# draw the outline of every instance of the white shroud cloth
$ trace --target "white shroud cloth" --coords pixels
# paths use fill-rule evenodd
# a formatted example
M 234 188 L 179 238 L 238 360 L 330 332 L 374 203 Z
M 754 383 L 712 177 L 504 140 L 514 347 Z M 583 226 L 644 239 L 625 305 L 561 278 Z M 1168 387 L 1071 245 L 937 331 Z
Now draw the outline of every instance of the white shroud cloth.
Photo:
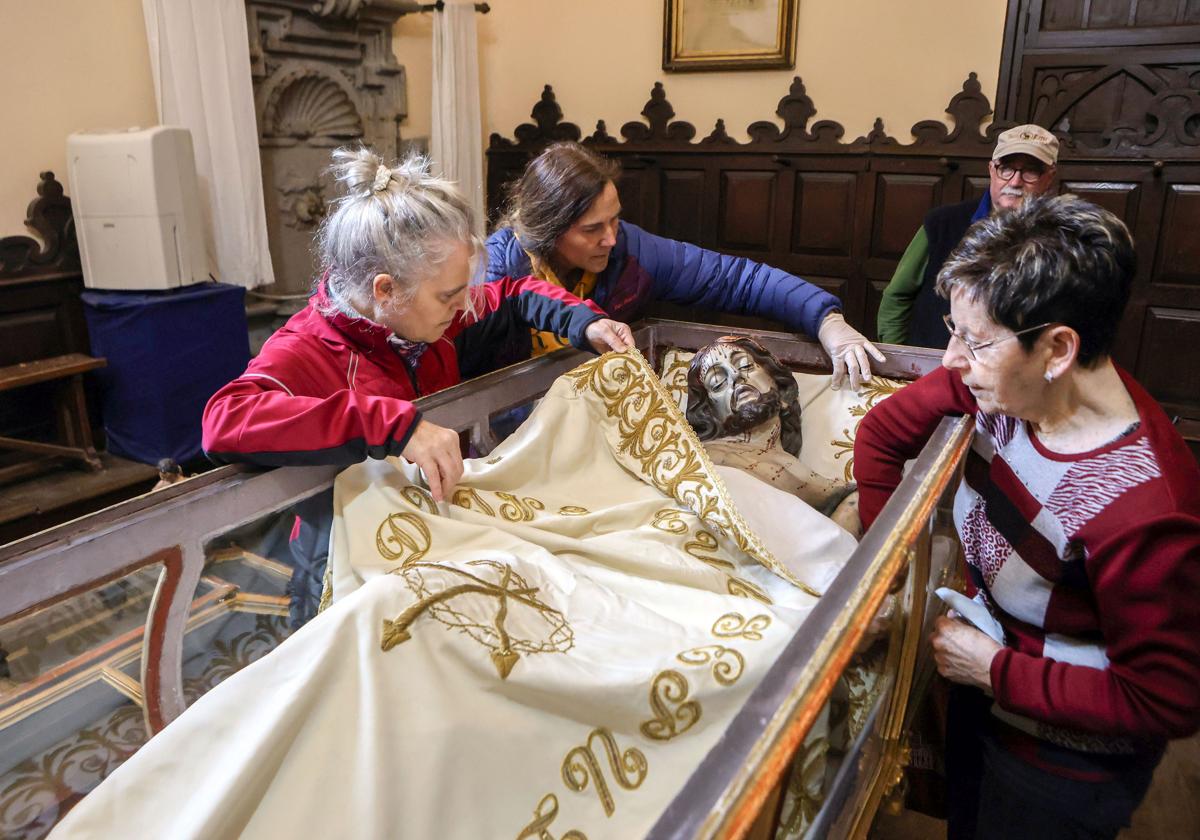
M 716 471 L 675 405 L 636 352 L 595 359 L 558 380 L 526 424 L 488 458 L 470 462 L 452 504 L 435 505 L 413 468 L 397 459 L 355 465 L 337 479 L 331 554 L 333 604 L 274 651 L 206 694 L 72 810 L 53 837 L 139 836 L 181 838 L 350 836 L 401 838 L 559 837 L 574 829 L 589 838 L 643 836 L 709 749 L 816 601 L 804 588 L 823 588 L 855 546 L 852 537 L 798 501 L 735 470 Z M 771 534 L 772 552 L 742 515 Z M 755 499 L 739 512 L 724 481 L 736 495 Z

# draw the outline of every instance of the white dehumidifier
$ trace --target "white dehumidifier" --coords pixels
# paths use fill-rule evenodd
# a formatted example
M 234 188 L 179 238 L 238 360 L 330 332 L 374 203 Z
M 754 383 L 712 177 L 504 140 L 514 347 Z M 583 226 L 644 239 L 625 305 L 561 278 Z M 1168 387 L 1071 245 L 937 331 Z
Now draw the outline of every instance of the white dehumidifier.
M 68 138 L 67 148 L 73 213 L 79 243 L 85 287 L 116 290 L 168 289 L 209 280 L 209 268 L 191 137 L 187 128 L 158 125 L 154 128 L 73 133 Z

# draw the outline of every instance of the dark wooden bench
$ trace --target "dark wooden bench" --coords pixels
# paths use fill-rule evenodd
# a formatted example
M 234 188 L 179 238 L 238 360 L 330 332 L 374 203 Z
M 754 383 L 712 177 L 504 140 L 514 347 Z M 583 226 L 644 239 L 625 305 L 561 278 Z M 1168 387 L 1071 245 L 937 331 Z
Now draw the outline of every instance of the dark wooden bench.
M 82 381 L 83 373 L 106 366 L 106 360 L 79 353 L 71 353 L 0 368 L 0 392 L 51 381 L 58 382 L 55 400 L 55 417 L 59 439 L 56 444 L 0 436 L 0 449 L 17 450 L 55 458 L 68 458 L 81 461 L 92 471 L 103 469 L 94 447 Z M 26 462 L 0 469 L 0 480 L 9 480 L 41 470 L 36 462 Z

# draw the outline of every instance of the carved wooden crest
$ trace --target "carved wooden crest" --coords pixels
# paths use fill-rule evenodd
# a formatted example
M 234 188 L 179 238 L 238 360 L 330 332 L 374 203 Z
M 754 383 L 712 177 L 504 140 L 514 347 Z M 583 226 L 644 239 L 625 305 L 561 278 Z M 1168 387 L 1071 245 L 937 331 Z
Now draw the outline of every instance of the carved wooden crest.
M 37 234 L 41 241 L 28 236 L 19 235 L 0 238 L 0 278 L 15 278 L 46 272 L 47 268 L 68 271 L 80 271 L 80 259 L 70 199 L 65 195 L 63 186 L 55 178 L 53 172 L 42 172 L 37 189 L 38 197 L 29 204 L 24 225 Z

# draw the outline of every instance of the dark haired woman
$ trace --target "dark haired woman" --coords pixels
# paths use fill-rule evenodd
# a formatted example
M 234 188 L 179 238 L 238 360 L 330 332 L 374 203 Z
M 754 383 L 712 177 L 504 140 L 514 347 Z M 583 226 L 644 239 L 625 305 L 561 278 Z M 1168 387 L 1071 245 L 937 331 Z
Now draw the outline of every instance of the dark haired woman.
M 944 415 L 974 415 L 976 432 L 954 508 L 972 596 L 997 619 L 1004 641 L 944 616 L 931 637 L 939 672 L 953 683 L 946 740 L 950 838 L 1114 838 L 1142 799 L 1168 739 L 1187 736 L 1200 726 L 1200 469 L 1160 406 L 1109 356 L 1132 283 L 1135 255 L 1128 230 L 1112 214 L 1073 197 L 1028 200 L 1021 208 L 978 222 L 939 272 L 938 293 L 950 299 L 949 344 L 942 367 L 873 408 L 861 424 L 854 452 L 863 521 L 869 525 L 898 484 L 905 459 L 914 457 Z
M 607 319 L 599 308 L 537 278 L 503 278 L 491 284 L 475 284 L 480 243 L 472 234 L 471 211 L 453 184 L 429 174 L 425 160 L 412 158 L 390 168 L 370 149 L 334 151 L 334 174 L 347 191 L 323 222 L 317 241 L 325 274 L 308 307 L 272 336 L 244 374 L 212 396 L 203 415 L 203 448 L 215 461 L 252 461 L 268 465 L 315 463 L 348 464 L 399 454 L 423 468 L 434 497 L 441 499 L 462 475 L 463 466 L 457 433 L 421 419 L 413 400 L 460 382 L 460 364 L 476 364 L 460 357 L 457 344 L 510 323 L 560 334 L 580 349 L 619 350 L 633 346 L 629 327 Z
M 745 258 L 724 255 L 692 245 L 655 236 L 619 218 L 621 209 L 615 183 L 619 166 L 572 142 L 552 145 L 533 160 L 511 190 L 508 208 L 500 229 L 488 239 L 488 280 L 531 273 L 598 304 L 623 321 L 635 320 L 649 301 L 657 300 L 779 320 L 793 330 L 818 338 L 833 362 L 835 388 L 848 376 L 854 389 L 871 377 L 869 355 L 883 362 L 884 356 L 842 318 L 840 301 L 820 288 L 788 273 Z M 552 335 L 513 329 L 504 336 L 499 363 L 510 363 L 563 345 Z

